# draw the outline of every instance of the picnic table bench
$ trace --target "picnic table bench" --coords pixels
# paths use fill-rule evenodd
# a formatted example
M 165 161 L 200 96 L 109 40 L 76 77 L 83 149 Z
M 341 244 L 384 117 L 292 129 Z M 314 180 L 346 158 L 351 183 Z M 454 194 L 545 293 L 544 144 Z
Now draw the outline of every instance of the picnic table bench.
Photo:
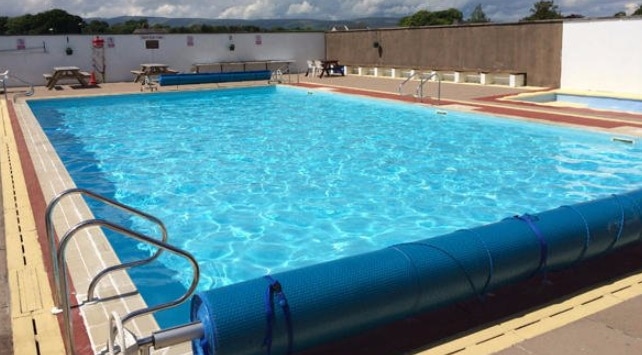
M 60 80 L 69 79 L 73 79 L 77 81 L 81 86 L 86 87 L 89 85 L 87 81 L 90 78 L 91 74 L 84 71 L 80 71 L 80 68 L 73 66 L 64 66 L 62 67 L 54 67 L 52 73 L 47 73 L 43 74 L 46 81 L 46 86 L 49 90 L 53 89 Z

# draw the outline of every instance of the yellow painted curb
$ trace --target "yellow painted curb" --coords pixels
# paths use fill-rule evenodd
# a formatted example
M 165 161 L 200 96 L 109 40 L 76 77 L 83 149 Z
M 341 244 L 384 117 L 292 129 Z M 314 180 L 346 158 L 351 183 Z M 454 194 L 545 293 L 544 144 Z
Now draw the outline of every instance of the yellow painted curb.
M 3 209 L 5 225 L 4 235 L 6 239 L 8 272 L 11 300 L 11 312 L 14 354 L 66 354 L 57 318 L 50 311 L 54 305 L 52 294 L 43 260 L 34 218 L 25 182 L 22 168 L 6 102 L 0 99 L 0 119 L 2 123 L 2 129 L 0 133 L 0 176 L 3 200 Z

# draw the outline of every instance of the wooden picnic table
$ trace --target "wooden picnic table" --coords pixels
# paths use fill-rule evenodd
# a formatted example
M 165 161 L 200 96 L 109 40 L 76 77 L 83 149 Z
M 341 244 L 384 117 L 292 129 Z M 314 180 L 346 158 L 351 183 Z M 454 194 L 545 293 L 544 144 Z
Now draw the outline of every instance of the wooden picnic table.
M 90 74 L 87 72 L 81 72 L 79 67 L 73 66 L 62 66 L 60 67 L 54 67 L 52 73 L 44 74 L 46 81 L 46 85 L 49 90 L 53 89 L 56 85 L 59 80 L 66 79 L 75 79 L 81 86 L 86 87 L 89 85 L 86 79 L 90 77 Z
M 179 72 L 169 68 L 168 65 L 159 63 L 145 63 L 141 65 L 141 70 L 132 70 L 131 73 L 135 75 L 134 82 L 142 82 L 144 77 L 148 76 L 166 74 L 175 74 Z
M 319 76 L 321 79 L 324 75 L 324 73 L 328 75 L 329 76 L 332 74 L 335 69 L 335 67 L 338 68 L 343 66 L 340 66 L 338 60 L 322 60 L 321 63 L 322 67 L 321 72 Z M 342 76 L 345 76 L 344 70 L 345 69 L 341 68 L 340 72 Z

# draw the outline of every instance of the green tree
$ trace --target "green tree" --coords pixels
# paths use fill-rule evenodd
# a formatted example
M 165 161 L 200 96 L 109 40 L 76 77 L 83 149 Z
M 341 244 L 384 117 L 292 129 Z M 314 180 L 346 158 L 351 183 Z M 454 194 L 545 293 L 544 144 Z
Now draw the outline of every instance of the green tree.
M 642 16 L 642 4 L 640 4 L 636 10 L 632 14 L 632 16 Z
M 457 9 L 451 8 L 450 9 L 441 11 L 433 12 L 426 10 L 421 10 L 410 16 L 404 17 L 400 20 L 399 25 L 402 27 L 413 27 L 439 25 L 450 25 L 461 22 L 463 19 L 463 15 L 461 11 Z
M 18 35 L 31 34 L 31 30 L 33 26 L 33 15 L 28 14 L 21 16 L 17 17 L 9 18 L 6 25 L 7 27 L 6 34 L 11 35 Z
M 550 19 L 561 19 L 562 17 L 557 5 L 554 4 L 554 1 L 546 1 L 542 0 L 533 4 L 533 7 L 530 11 L 531 15 L 520 20 L 523 21 L 547 20 Z
M 621 17 L 625 17 L 627 16 L 625 11 L 620 11 L 616 13 L 612 16 L 617 18 Z
M 55 9 L 33 15 L 29 14 L 22 16 L 11 18 L 7 21 L 7 34 L 26 34 L 31 35 L 52 34 L 66 34 L 81 33 L 82 29 L 85 24 L 81 17 L 69 14 L 65 10 Z
M 491 21 L 486 15 L 483 10 L 481 4 L 478 4 L 474 9 L 471 14 L 469 20 L 468 18 L 468 22 L 473 23 L 486 23 Z
M 92 20 L 84 27 L 83 32 L 83 33 L 92 34 L 102 34 L 109 33 L 110 29 L 109 25 L 106 21 Z
M 2 16 L 1 18 L 0 16 L 0 35 L 2 35 L 6 34 L 8 28 L 7 25 L 9 18 L 7 17 Z
M 54 33 L 61 34 L 78 34 L 82 33 L 82 29 L 85 25 L 84 21 L 80 16 L 72 15 L 61 9 L 54 9 L 52 10 L 40 13 L 34 16 L 35 21 L 38 25 L 36 29 L 39 34 L 51 32 L 52 28 Z
M 169 32 L 171 28 L 169 25 L 157 24 L 155 24 L 151 26 L 152 29 L 156 31 L 162 32 L 163 31 Z
M 130 34 L 134 32 L 134 30 L 142 28 L 149 28 L 148 21 L 147 19 L 141 19 L 137 20 L 129 20 L 123 23 L 115 24 L 111 26 L 111 33 L 118 34 Z

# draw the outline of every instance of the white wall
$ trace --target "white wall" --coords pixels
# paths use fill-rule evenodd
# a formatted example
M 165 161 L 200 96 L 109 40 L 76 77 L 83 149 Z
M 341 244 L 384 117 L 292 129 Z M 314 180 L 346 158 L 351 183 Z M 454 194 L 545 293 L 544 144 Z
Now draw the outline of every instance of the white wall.
M 163 63 L 181 72 L 189 72 L 193 63 L 202 62 L 270 60 L 295 60 L 294 66 L 305 72 L 307 67 L 306 60 L 313 58 L 323 58 L 325 54 L 324 32 L 295 32 L 291 33 L 197 34 L 127 35 L 110 35 L 102 37 L 105 41 L 106 82 L 124 82 L 133 80 L 133 76 L 129 71 L 139 69 L 141 63 Z M 45 85 L 43 74 L 51 72 L 53 66 L 78 66 L 84 71 L 92 71 L 92 35 L 52 35 L 50 36 L 0 36 L 0 72 L 9 69 L 11 74 L 36 85 Z M 160 47 L 154 50 L 144 48 L 147 39 L 158 39 Z M 64 50 L 68 46 L 74 49 L 73 55 L 67 55 Z M 12 86 L 21 84 L 11 79 L 7 85 Z M 228 50 L 230 42 L 235 44 L 235 51 Z M 26 49 L 17 50 L 18 44 L 23 44 Z M 191 36 L 193 45 L 188 46 L 188 36 Z
M 631 19 L 576 21 L 564 21 L 563 30 L 561 88 L 566 89 L 638 94 L 642 94 L 642 42 L 639 37 L 642 33 L 642 18 Z

